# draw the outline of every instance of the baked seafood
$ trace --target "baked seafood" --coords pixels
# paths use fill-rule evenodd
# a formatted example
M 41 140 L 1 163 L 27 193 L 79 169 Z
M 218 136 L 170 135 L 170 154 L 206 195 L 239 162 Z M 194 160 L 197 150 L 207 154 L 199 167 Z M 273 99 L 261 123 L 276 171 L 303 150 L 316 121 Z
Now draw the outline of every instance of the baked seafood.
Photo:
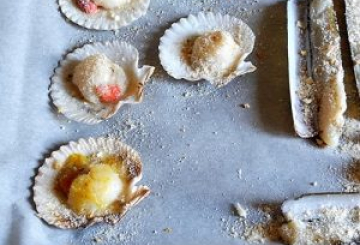
M 288 1 L 288 51 L 289 73 L 289 81 L 291 100 L 291 104 L 295 130 L 300 137 L 306 138 L 310 138 L 318 135 L 318 115 L 317 90 L 316 85 L 312 77 L 310 42 L 310 29 L 308 25 L 309 5 L 309 1 L 297 1 Z
M 351 51 L 354 64 L 354 71 L 356 79 L 356 84 L 359 92 L 360 94 L 360 1 L 358 0 L 345 0 L 346 6 L 346 14 L 348 34 Z
M 171 28 L 167 30 L 161 39 L 159 48 L 161 64 L 169 75 L 177 79 L 185 79 L 189 81 L 197 81 L 203 79 L 207 80 L 218 87 L 224 86 L 236 77 L 256 70 L 256 67 L 250 62 L 244 61 L 253 50 L 255 42 L 255 36 L 249 26 L 239 19 L 226 15 L 211 13 L 200 13 L 197 15 L 191 15 L 187 18 L 182 19 L 177 23 L 173 24 Z
M 151 0 L 59 0 L 60 11 L 70 20 L 75 23 L 88 29 L 103 30 L 116 30 L 128 25 L 146 14 Z
M 346 244 L 359 244 L 360 240 L 360 195 L 357 193 L 325 193 L 321 194 L 306 195 L 294 200 L 289 200 L 284 203 L 282 207 L 282 211 L 288 223 L 284 224 L 281 230 L 282 237 L 287 244 L 296 245 L 303 245 Z
M 300 41 L 300 45 L 289 45 L 290 81 L 290 86 L 294 121 L 296 132 L 302 137 L 307 138 L 319 135 L 323 142 L 328 145 L 333 146 L 337 145 L 341 136 L 344 123 L 344 114 L 347 108 L 346 101 L 346 96 L 344 84 L 344 72 L 341 57 L 340 37 L 333 4 L 332 0 L 311 0 L 309 6 L 306 1 L 290 1 L 288 5 L 289 25 L 289 42 L 298 42 L 298 39 L 305 39 Z M 298 11 L 293 8 L 298 8 L 301 12 L 295 18 L 291 16 Z M 310 23 L 307 22 L 308 16 L 310 17 Z M 294 27 L 301 30 L 294 31 Z M 311 35 L 309 35 L 309 29 L 311 29 Z
M 151 193 L 147 186 L 135 186 L 142 179 L 142 165 L 141 160 L 137 152 L 116 139 L 106 138 L 91 138 L 87 140 L 81 139 L 77 142 L 71 142 L 67 145 L 52 153 L 50 157 L 46 159 L 44 164 L 40 168 L 35 180 L 34 188 L 34 199 L 38 215 L 48 223 L 57 227 L 65 229 L 84 227 L 100 222 L 104 222 L 113 224 L 119 222 L 122 217 L 134 206 Z
M 119 109 L 123 105 L 127 103 L 138 103 L 142 101 L 144 85 L 150 78 L 154 71 L 154 67 L 148 66 L 144 66 L 138 69 L 138 51 L 133 47 L 125 42 L 113 41 L 114 42 L 96 43 L 87 44 L 67 55 L 60 65 L 55 71 L 50 88 L 50 96 L 59 112 L 63 114 L 69 119 L 88 124 L 96 124 L 112 117 Z

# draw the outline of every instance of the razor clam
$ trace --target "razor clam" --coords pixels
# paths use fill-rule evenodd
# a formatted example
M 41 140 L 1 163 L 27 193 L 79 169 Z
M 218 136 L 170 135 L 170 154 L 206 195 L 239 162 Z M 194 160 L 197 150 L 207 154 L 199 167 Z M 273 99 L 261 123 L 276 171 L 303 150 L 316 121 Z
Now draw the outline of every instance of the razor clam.
M 288 3 L 289 59 L 290 88 L 295 129 L 300 137 L 307 138 L 319 135 L 322 140 L 328 145 L 334 146 L 338 144 L 344 123 L 344 114 L 346 110 L 346 95 L 343 81 L 344 77 L 344 71 L 342 66 L 340 44 L 340 37 L 334 7 L 332 0 L 311 0 L 309 1 L 291 1 Z
M 315 211 L 325 207 L 339 207 L 347 209 L 358 207 L 360 207 L 360 193 L 342 193 L 320 193 L 310 194 L 304 195 L 298 198 L 285 201 L 282 206 L 282 211 L 285 216 L 287 220 L 291 220 L 300 219 L 303 214 L 310 211 Z
M 360 238 L 360 193 L 323 193 L 321 194 L 315 194 L 305 195 L 297 199 L 285 201 L 282 207 L 282 211 L 288 223 L 283 225 L 282 230 L 282 236 L 285 241 L 290 244 L 330 244 L 355 244 Z
M 292 0 L 288 2 L 287 12 L 288 10 L 288 48 L 289 70 L 289 77 L 291 101 L 295 130 L 298 135 L 303 138 L 310 138 L 316 136 L 318 133 L 318 124 L 317 115 L 318 107 L 316 97 L 316 87 L 314 82 L 313 82 L 311 70 L 311 53 L 307 50 L 310 50 L 310 31 L 308 25 L 308 12 L 309 6 L 308 1 L 302 1 Z
M 335 13 L 334 6 L 332 0 L 312 0 L 310 7 L 312 53 L 313 57 L 312 62 L 313 77 L 317 84 L 319 105 L 319 134 L 322 140 L 328 145 L 334 146 L 338 144 L 339 139 L 342 133 L 342 129 L 344 124 L 344 114 L 347 108 L 346 101 L 346 96 L 344 84 L 344 71 L 341 58 L 341 51 L 340 36 Z
M 360 1 L 358 0 L 345 0 L 346 6 L 346 15 L 348 31 L 348 34 L 352 57 L 354 64 L 354 69 L 356 80 L 356 84 L 359 92 L 360 94 Z

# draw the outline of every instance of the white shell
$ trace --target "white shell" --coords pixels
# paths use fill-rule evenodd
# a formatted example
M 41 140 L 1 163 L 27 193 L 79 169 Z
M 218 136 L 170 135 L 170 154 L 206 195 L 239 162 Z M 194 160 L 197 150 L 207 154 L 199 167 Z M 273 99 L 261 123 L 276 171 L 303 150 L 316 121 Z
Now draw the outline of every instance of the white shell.
M 308 27 L 309 10 L 308 1 L 289 0 L 287 5 L 288 25 L 288 49 L 289 71 L 289 82 L 291 101 L 292 112 L 295 130 L 298 135 L 303 138 L 310 138 L 318 135 L 318 105 L 316 95 L 315 82 L 312 86 L 307 83 L 308 78 L 312 78 L 311 58 L 310 45 L 310 31 Z M 303 89 L 307 92 L 305 98 L 299 94 Z M 306 51 L 306 56 L 300 53 Z
M 111 10 L 101 9 L 96 13 L 88 14 L 79 9 L 75 1 L 71 0 L 59 0 L 59 5 L 62 13 L 69 19 L 73 22 L 88 29 L 103 30 L 116 30 L 128 25 L 146 14 L 151 0 L 133 0 L 128 3 L 124 6 L 117 9 Z
M 344 123 L 344 114 L 347 108 L 344 81 L 344 72 L 341 57 L 341 53 L 340 36 L 333 3 L 333 0 L 324 0 L 300 1 L 292 0 L 288 2 L 289 60 L 289 78 L 292 110 L 294 120 L 295 130 L 300 137 L 307 138 L 319 135 L 323 142 L 330 146 L 336 146 L 339 141 Z M 309 26 L 311 30 L 310 36 Z M 304 26 L 301 31 L 301 26 Z
M 81 139 L 77 142 L 71 142 L 67 145 L 60 147 L 59 151 L 54 151 L 49 158 L 45 159 L 45 163 L 41 166 L 35 179 L 35 183 L 33 188 L 34 192 L 34 200 L 39 217 L 43 219 L 50 224 L 65 229 L 86 227 L 99 222 L 104 222 L 113 224 L 119 222 L 120 220 L 130 208 L 138 203 L 144 198 L 149 195 L 150 191 L 148 187 L 144 186 L 134 186 L 142 179 L 142 164 L 138 153 L 128 146 L 116 139 L 108 138 L 90 138 L 87 140 Z M 126 204 L 121 213 L 108 215 L 103 217 L 97 217 L 90 219 L 84 216 L 80 216 L 75 213 L 59 200 L 53 190 L 53 185 L 59 169 L 70 154 L 78 153 L 84 155 L 90 155 L 100 152 L 110 154 L 120 154 L 125 160 L 132 178 L 131 184 L 132 192 L 132 199 Z M 55 169 L 55 163 L 58 167 Z
M 326 208 L 336 208 L 351 209 L 360 206 L 360 193 L 320 193 L 318 194 L 311 194 L 302 196 L 299 198 L 285 201 L 282 206 L 282 211 L 284 215 L 289 221 L 294 220 L 299 220 L 306 213 L 315 213 L 321 209 Z
M 359 244 L 359 223 L 360 193 L 320 193 L 314 194 L 306 195 L 296 199 L 286 201 L 282 206 L 282 211 L 288 223 L 283 223 L 280 231 L 282 237 L 287 244 L 301 245 L 306 244 Z
M 123 104 L 130 103 L 138 103 L 142 101 L 143 97 L 143 89 L 144 85 L 150 78 L 154 71 L 154 67 L 148 66 L 144 66 L 138 69 L 138 63 L 139 57 L 137 49 L 127 43 L 118 41 L 87 44 L 81 48 L 75 50 L 67 55 L 65 59 L 60 62 L 60 66 L 55 71 L 55 73 L 51 79 L 52 83 L 50 87 L 50 95 L 59 112 L 64 114 L 68 118 L 72 120 L 85 123 L 91 125 L 99 123 L 113 116 Z M 126 94 L 126 99 L 121 101 L 117 104 L 111 106 L 101 105 L 96 105 L 83 100 L 80 93 L 77 88 L 72 82 L 70 78 L 76 65 L 87 57 L 99 53 L 105 54 L 111 60 L 123 68 L 130 82 Z
M 238 65 L 231 74 L 221 79 L 208 79 L 211 83 L 217 86 L 224 86 L 236 77 L 256 70 L 256 67 L 250 62 L 244 62 L 245 59 L 253 50 L 255 42 L 255 36 L 249 26 L 245 24 L 242 20 L 226 15 L 210 13 L 201 13 L 197 15 L 190 15 L 189 17 L 181 19 L 178 23 L 174 23 L 165 33 L 160 41 L 159 52 L 160 52 L 159 56 L 162 65 L 169 75 L 177 79 L 185 79 L 189 81 L 197 81 L 204 78 L 195 73 L 191 66 L 182 60 L 181 50 L 183 45 L 189 38 L 198 36 L 206 33 L 210 31 L 227 31 L 232 35 L 236 43 L 241 45 L 240 46 L 241 57 Z
M 357 88 L 360 94 L 360 44 L 359 46 L 360 40 L 360 1 L 354 0 L 347 0 L 345 1 L 346 5 L 346 14 L 348 34 L 352 57 L 354 64 L 354 70 L 356 81 Z

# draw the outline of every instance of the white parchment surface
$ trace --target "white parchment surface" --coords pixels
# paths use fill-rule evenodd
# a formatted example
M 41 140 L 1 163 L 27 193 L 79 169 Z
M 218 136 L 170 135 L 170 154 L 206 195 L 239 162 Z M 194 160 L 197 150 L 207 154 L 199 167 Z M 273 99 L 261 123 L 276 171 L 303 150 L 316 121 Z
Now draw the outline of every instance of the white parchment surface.
M 342 190 L 337 181 L 338 176 L 328 168 L 341 166 L 345 159 L 331 150 L 317 148 L 312 142 L 295 137 L 289 102 L 287 56 L 286 1 L 274 0 L 153 0 L 147 15 L 132 25 L 117 32 L 88 31 L 66 21 L 59 11 L 55 0 L 33 1 L 29 0 L 15 1 L 2 0 L 0 18 L 0 201 L 0 245 L 130 244 L 191 245 L 247 244 L 239 239 L 231 238 L 222 228 L 221 219 L 232 216 L 231 203 L 239 202 L 250 210 L 262 203 L 280 203 L 286 199 L 308 192 L 333 191 Z M 116 136 L 139 151 L 144 163 L 144 177 L 141 183 L 151 187 L 153 194 L 128 214 L 121 223 L 115 226 L 99 225 L 84 230 L 64 231 L 49 226 L 36 217 L 32 200 L 33 179 L 40 164 L 52 151 L 71 140 L 77 140 L 82 137 L 107 136 Z M 71 122 L 55 112 L 48 97 L 49 80 L 60 59 L 69 51 L 90 41 L 103 41 L 120 39 L 131 43 L 139 49 L 142 65 L 154 65 L 157 70 L 152 80 L 146 87 L 144 103 L 137 105 L 125 106 L 115 118 L 96 126 L 87 126 Z M 205 82 L 193 83 L 171 79 L 159 65 L 158 50 L 159 39 L 170 24 L 189 14 L 208 10 L 229 14 L 242 19 L 252 28 L 257 36 L 257 42 L 254 54 L 249 57 L 258 67 L 257 72 L 238 78 L 226 87 L 217 90 Z M 249 109 L 241 108 L 244 103 L 251 105 Z M 316 181 L 318 186 L 309 184 Z

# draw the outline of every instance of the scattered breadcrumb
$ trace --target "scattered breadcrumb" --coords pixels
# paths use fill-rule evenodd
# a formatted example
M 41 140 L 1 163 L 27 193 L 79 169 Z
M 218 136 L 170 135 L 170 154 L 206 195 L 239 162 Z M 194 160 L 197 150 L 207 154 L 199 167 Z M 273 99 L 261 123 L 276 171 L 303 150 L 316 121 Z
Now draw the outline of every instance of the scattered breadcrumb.
M 225 218 L 221 219 L 221 224 L 223 229 L 229 236 L 253 243 L 261 243 L 263 244 L 268 241 L 272 241 L 277 242 L 281 241 L 281 236 L 280 231 L 281 227 L 284 222 L 284 218 L 281 213 L 279 205 L 264 204 L 259 206 L 257 210 L 254 211 L 251 215 L 247 215 L 246 218 L 236 219 L 232 216 Z
M 241 181 L 242 177 L 242 169 L 238 169 L 238 177 Z
M 318 138 L 317 137 L 316 142 L 319 146 L 324 146 L 325 144 L 323 140 L 322 142 L 322 140 Z
M 318 186 L 318 182 L 314 181 L 316 182 L 312 182 L 311 185 L 315 187 Z
M 234 208 L 235 210 L 237 215 L 241 218 L 246 218 L 247 216 L 247 211 L 240 203 L 236 203 L 234 204 Z
M 360 121 L 359 121 L 355 119 L 347 119 L 344 126 L 342 138 L 341 142 L 339 147 L 341 151 L 348 154 L 355 159 L 359 159 L 360 161 Z
M 173 229 L 168 227 L 166 228 L 164 228 L 163 231 L 164 233 L 171 234 L 173 231 Z

